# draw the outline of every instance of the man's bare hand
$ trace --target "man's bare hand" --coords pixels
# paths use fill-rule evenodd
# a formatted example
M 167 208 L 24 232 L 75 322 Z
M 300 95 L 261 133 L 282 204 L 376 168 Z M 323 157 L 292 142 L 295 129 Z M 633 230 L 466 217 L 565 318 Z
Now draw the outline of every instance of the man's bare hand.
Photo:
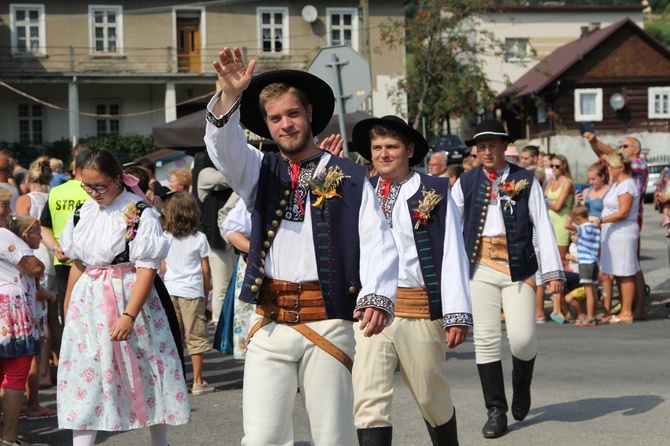
M 563 281 L 559 280 L 553 280 L 549 282 L 548 281 L 547 288 L 548 293 L 553 294 L 557 294 L 562 292 L 564 286 Z
M 237 46 L 231 50 L 228 46 L 218 53 L 219 60 L 212 63 L 216 71 L 222 91 L 221 97 L 215 108 L 214 113 L 219 115 L 227 112 L 237 99 L 248 86 L 251 81 L 256 62 L 253 58 L 246 66 L 240 50 Z
M 344 142 L 340 134 L 332 134 L 324 139 L 321 143 L 320 146 L 321 149 L 327 151 L 333 155 L 340 157 L 344 157 L 343 146 Z
M 590 132 L 585 132 L 584 131 L 583 136 L 590 144 L 594 144 L 597 143 L 597 138 L 595 134 Z
M 364 330 L 364 336 L 367 337 L 381 333 L 386 325 L 388 315 L 386 311 L 376 308 L 369 307 L 362 310 L 357 310 L 354 314 L 354 318 L 361 320 L 359 328 L 360 330 Z
M 446 328 L 445 333 L 445 340 L 448 348 L 452 349 L 464 342 L 467 337 L 468 330 L 468 326 L 451 326 Z

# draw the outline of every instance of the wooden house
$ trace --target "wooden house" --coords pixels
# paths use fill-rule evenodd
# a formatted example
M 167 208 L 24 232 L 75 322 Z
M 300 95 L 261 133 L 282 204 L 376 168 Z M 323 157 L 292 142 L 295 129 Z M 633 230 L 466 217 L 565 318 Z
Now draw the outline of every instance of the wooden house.
M 568 131 L 576 135 L 581 122 L 591 121 L 598 134 L 617 135 L 652 132 L 664 129 L 670 117 L 670 50 L 630 20 L 624 19 L 605 28 L 585 29 L 580 38 L 559 48 L 554 51 L 499 95 L 502 117 L 515 139 L 529 140 L 548 137 Z

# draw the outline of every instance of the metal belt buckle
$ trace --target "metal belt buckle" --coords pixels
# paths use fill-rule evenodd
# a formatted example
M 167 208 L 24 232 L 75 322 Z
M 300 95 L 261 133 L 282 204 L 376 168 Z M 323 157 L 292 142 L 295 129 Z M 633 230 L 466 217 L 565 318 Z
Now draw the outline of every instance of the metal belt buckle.
M 292 311 L 290 310 L 285 312 L 287 314 L 295 315 L 295 320 L 291 321 L 287 321 L 285 322 L 292 323 L 298 323 L 300 320 L 300 315 L 298 311 Z
M 284 296 L 284 303 L 283 307 L 295 309 L 299 309 L 299 301 L 298 296 Z M 287 301 L 292 302 L 289 304 L 287 304 Z

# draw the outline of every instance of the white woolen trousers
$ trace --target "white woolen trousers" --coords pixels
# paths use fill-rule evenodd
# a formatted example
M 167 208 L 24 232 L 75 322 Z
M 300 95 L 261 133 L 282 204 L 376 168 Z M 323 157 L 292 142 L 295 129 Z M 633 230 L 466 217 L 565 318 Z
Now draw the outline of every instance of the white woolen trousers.
M 351 373 L 344 365 L 289 326 L 272 322 L 255 332 L 249 344 L 245 363 L 243 393 L 243 418 L 244 436 L 241 446 L 294 446 L 292 418 L 296 394 L 300 386 L 300 395 L 305 406 L 309 422 L 311 442 L 313 446 L 353 446 L 354 437 L 353 420 L 353 397 Z M 353 359 L 354 352 L 353 322 L 337 319 L 306 323 L 310 328 L 337 346 Z M 251 328 L 261 316 L 254 314 L 250 322 Z
M 521 281 L 512 282 L 510 276 L 496 270 L 484 264 L 478 263 L 470 283 L 474 326 L 473 331 L 476 359 L 476 364 L 484 364 L 498 361 L 502 359 L 501 348 L 502 337 L 501 326 L 501 309 L 504 313 L 506 329 L 512 355 L 519 359 L 526 361 L 533 359 L 537 353 L 537 338 L 535 318 L 535 292 L 531 286 Z
M 355 328 L 356 344 L 356 353 L 353 370 L 355 425 L 358 429 L 391 426 L 391 410 L 393 394 L 393 375 L 399 361 L 403 380 L 410 390 L 424 418 L 434 427 L 440 426 L 448 422 L 453 416 L 453 404 L 449 385 L 440 368 L 445 360 L 445 335 L 441 320 L 432 321 L 428 319 L 396 317 L 391 325 L 385 328 L 381 334 L 365 338 L 357 323 Z
M 227 291 L 232 277 L 233 271 L 236 270 L 236 254 L 234 249 L 223 250 L 212 248 L 209 258 L 212 280 L 212 318 L 215 323 L 218 323 Z

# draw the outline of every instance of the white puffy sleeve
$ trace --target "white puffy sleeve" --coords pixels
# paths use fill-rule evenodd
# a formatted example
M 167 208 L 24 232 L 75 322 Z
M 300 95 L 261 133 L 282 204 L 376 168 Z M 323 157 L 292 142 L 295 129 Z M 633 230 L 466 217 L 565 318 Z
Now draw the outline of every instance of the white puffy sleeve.
M 222 223 L 221 227 L 226 236 L 235 232 L 239 232 L 246 237 L 249 238 L 251 234 L 251 216 L 247 209 L 243 200 L 239 200 Z
M 75 251 L 74 236 L 73 238 L 74 228 L 74 223 L 73 216 L 71 216 L 64 228 L 60 234 L 60 246 L 64 253 L 72 260 L 79 259 L 79 257 Z
M 137 267 L 148 268 L 159 270 L 161 260 L 165 259 L 169 250 L 169 240 L 165 237 L 156 213 L 153 209 L 148 208 L 143 211 L 136 236 L 129 246 L 130 262 Z

